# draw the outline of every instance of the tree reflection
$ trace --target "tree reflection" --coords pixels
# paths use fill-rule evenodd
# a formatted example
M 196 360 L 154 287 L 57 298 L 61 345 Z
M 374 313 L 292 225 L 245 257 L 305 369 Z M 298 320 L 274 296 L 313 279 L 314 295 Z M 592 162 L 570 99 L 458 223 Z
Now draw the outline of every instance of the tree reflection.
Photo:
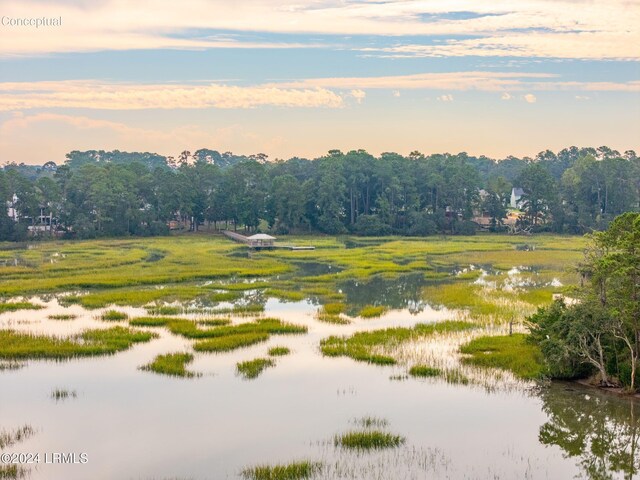
M 594 479 L 609 479 L 623 477 L 627 479 L 633 479 L 640 469 L 639 432 L 637 414 L 636 410 L 640 408 L 638 401 L 630 398 L 623 398 L 566 384 L 556 384 L 542 390 L 540 396 L 543 401 L 543 410 L 549 417 L 548 421 L 540 428 L 539 439 L 543 445 L 558 445 L 567 457 L 575 457 L 587 478 Z

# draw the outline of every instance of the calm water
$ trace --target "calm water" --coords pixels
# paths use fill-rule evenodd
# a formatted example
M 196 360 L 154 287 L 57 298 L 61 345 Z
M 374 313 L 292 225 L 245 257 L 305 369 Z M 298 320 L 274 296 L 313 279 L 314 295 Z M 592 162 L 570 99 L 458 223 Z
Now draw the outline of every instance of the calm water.
M 467 371 L 474 381 L 468 386 L 446 384 L 443 380 L 389 379 L 406 372 L 406 366 L 376 367 L 343 358 L 323 358 L 317 349 L 321 339 L 332 334 L 349 334 L 359 330 L 440 321 L 454 315 L 418 302 L 416 279 L 408 277 L 400 282 L 380 284 L 388 303 L 395 308 L 378 320 L 357 320 L 346 326 L 322 324 L 313 318 L 318 307 L 309 302 L 285 303 L 268 299 L 265 314 L 309 326 L 307 336 L 274 336 L 266 343 L 226 354 L 198 354 L 189 368 L 203 375 L 194 379 L 169 378 L 137 369 L 161 353 L 189 350 L 191 342 L 156 328 L 162 337 L 114 356 L 61 362 L 29 361 L 22 369 L 0 371 L 0 430 L 11 430 L 27 424 L 37 430 L 33 436 L 6 451 L 86 453 L 90 461 L 84 465 L 40 465 L 30 469 L 30 479 L 235 479 L 245 466 L 307 459 L 323 461 L 326 466 L 319 478 L 371 479 L 478 478 L 507 479 L 622 478 L 639 460 L 637 422 L 634 402 L 567 384 L 538 387 L 506 376 Z M 34 332 L 69 334 L 88 328 L 113 326 L 96 318 L 102 310 L 87 311 L 77 306 L 63 308 L 52 298 L 43 310 L 0 314 L 0 327 Z M 388 420 L 389 430 L 407 437 L 405 446 L 392 451 L 357 454 L 343 452 L 333 447 L 333 435 L 354 428 L 353 420 L 368 414 Z M 424 357 L 437 364 L 447 364 L 460 343 L 469 339 L 470 333 L 408 347 L 401 355 L 409 364 Z M 273 345 L 289 346 L 293 352 L 253 381 L 236 377 L 235 362 L 261 357 Z M 370 297 L 372 289 L 358 290 L 358 285 L 345 283 L 342 287 L 352 305 L 372 303 L 383 294 Z M 50 397 L 54 388 L 74 389 L 78 397 L 57 401 Z M 80 318 L 70 321 L 46 320 L 47 314 L 76 313 Z M 147 314 L 143 309 L 123 309 L 133 316 Z

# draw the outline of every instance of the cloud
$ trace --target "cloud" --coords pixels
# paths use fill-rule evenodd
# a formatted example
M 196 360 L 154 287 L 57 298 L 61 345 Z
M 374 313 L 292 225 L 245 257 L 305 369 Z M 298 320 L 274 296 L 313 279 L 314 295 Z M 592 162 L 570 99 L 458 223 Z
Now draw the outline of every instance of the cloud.
M 620 91 L 631 92 L 640 92 L 640 81 L 618 82 L 590 82 L 560 81 L 558 75 L 546 73 L 531 73 L 480 71 L 463 71 L 461 72 L 427 73 L 391 76 L 367 77 L 338 77 L 316 78 L 268 84 L 268 86 L 283 88 L 316 88 L 339 89 L 379 89 L 402 90 L 421 89 L 448 91 L 459 91 L 472 90 L 494 92 L 540 90 Z
M 507 101 L 512 99 L 513 97 L 512 95 L 507 92 L 505 92 L 501 95 L 501 99 Z
M 366 96 L 366 92 L 360 89 L 354 89 L 349 92 L 352 97 L 356 99 L 357 103 L 362 103 L 362 102 Z
M 453 100 L 453 96 L 450 94 L 444 94 L 442 95 L 437 97 L 438 102 L 439 101 L 446 102 L 452 102 Z
M 394 97 L 400 97 L 401 95 L 400 91 L 399 90 L 396 90 L 392 91 L 393 98 Z
M 530 94 L 525 94 L 523 97 L 527 103 L 536 103 L 537 99 L 535 95 L 528 93 Z
M 196 85 L 154 84 L 156 85 L 104 83 L 92 81 L 61 81 L 59 82 L 12 82 L 0 83 L 0 111 L 29 109 L 34 108 L 85 108 L 115 110 L 160 109 L 202 109 L 206 108 L 239 109 L 265 106 L 310 108 L 317 107 L 338 108 L 343 106 L 343 97 L 333 92 L 320 87 L 306 88 L 280 88 L 276 86 L 253 86 L 245 87 L 215 84 Z
M 580 95 L 576 95 L 575 98 L 576 100 L 581 101 L 586 101 L 590 99 L 590 97 L 588 96 Z
M 63 18 L 63 27 L 43 29 L 0 27 L 0 55 L 38 55 L 44 53 L 113 50 L 154 49 L 257 48 L 294 48 L 319 45 L 313 35 L 372 35 L 398 38 L 398 46 L 379 48 L 374 46 L 372 51 L 391 56 L 530 56 L 559 58 L 638 59 L 640 12 L 634 0 L 593 0 L 577 3 L 571 0 L 497 0 L 493 2 L 432 0 L 389 0 L 382 2 L 365 2 L 357 0 L 320 0 L 309 2 L 286 3 L 279 0 L 244 0 L 241 8 L 226 0 L 157 0 L 152 3 L 103 0 L 99 2 L 43 2 L 39 0 L 15 0 L 3 6 L 3 16 L 16 17 L 49 16 Z M 296 42 L 276 41 L 255 35 L 239 36 L 211 36 L 210 32 L 261 32 L 296 35 Z M 409 35 L 413 37 L 445 36 L 450 38 L 447 42 L 403 45 L 402 38 Z M 458 12 L 472 13 L 463 17 L 449 15 Z

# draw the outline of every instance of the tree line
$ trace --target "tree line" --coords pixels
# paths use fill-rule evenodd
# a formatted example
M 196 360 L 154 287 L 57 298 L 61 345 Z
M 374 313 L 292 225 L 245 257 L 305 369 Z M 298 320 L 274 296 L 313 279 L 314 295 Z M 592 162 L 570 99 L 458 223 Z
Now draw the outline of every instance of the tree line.
M 549 376 L 556 378 L 574 378 L 595 375 L 599 384 L 605 387 L 623 386 L 635 393 L 640 385 L 639 361 L 640 357 L 640 214 L 629 212 L 616 218 L 606 231 L 592 233 L 590 245 L 579 268 L 583 280 L 582 285 L 571 294 L 572 301 L 559 300 L 547 307 L 542 308 L 529 319 L 531 323 L 532 340 L 539 345 L 548 367 Z
M 583 233 L 606 228 L 615 216 L 640 209 L 640 161 L 634 151 L 618 152 L 607 147 L 591 148 L 570 147 L 555 153 L 547 150 L 532 158 L 509 157 L 499 160 L 463 153 L 426 155 L 415 151 L 407 156 L 386 152 L 377 157 L 359 149 L 344 153 L 336 149 L 315 160 L 300 158 L 270 161 L 265 154 L 246 156 L 206 149 L 182 152 L 177 158 L 138 152 L 73 151 L 66 155 L 65 163 L 59 166 L 51 162 L 37 167 L 7 162 L 0 171 L 0 198 L 17 212 L 16 220 L 0 214 L 0 240 L 20 240 L 46 215 L 54 219 L 58 230 L 76 238 L 109 236 L 165 234 L 172 224 L 196 230 L 203 228 L 243 228 L 249 231 L 267 228 L 278 234 L 312 232 L 335 234 L 387 235 L 474 234 L 478 225 L 471 220 L 483 215 L 491 231 L 503 231 L 513 187 L 522 188 L 520 225 L 532 231 L 551 231 L 561 233 Z

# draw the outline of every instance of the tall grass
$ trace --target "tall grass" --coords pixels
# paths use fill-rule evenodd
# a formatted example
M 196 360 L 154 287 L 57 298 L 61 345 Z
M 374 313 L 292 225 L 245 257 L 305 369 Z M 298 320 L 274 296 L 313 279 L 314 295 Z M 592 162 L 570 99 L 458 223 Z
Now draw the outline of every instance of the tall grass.
M 201 352 L 225 352 L 267 341 L 269 337 L 269 333 L 244 333 L 242 334 L 234 334 L 221 337 L 209 338 L 197 341 L 194 346 L 194 350 Z
M 392 434 L 384 431 L 367 429 L 367 430 L 348 432 L 334 437 L 334 445 L 349 449 L 365 450 L 378 449 L 394 448 L 399 446 L 405 442 L 405 438 L 399 435 Z
M 321 471 L 322 467 L 322 463 L 305 460 L 279 465 L 262 465 L 246 468 L 242 471 L 242 476 L 247 480 L 303 480 L 308 479 Z
M 65 359 L 80 356 L 91 356 L 112 354 L 130 348 L 134 343 L 145 342 L 157 337 L 156 334 L 134 330 L 122 327 L 114 327 L 109 329 L 87 330 L 80 334 L 66 338 L 17 332 L 10 330 L 0 330 L 0 358 L 7 359 Z
M 192 362 L 194 358 L 193 354 L 185 353 L 171 353 L 156 356 L 154 360 L 150 363 L 141 367 L 142 370 L 150 371 L 165 375 L 187 378 L 191 378 L 197 376 L 197 374 L 186 369 L 186 365 Z
M 514 334 L 505 336 L 486 336 L 477 338 L 460 348 L 460 352 L 469 356 L 462 359 L 464 363 L 486 368 L 496 368 L 510 371 L 520 378 L 525 379 L 540 379 L 544 373 L 544 368 L 542 355 L 538 347 L 527 342 L 525 334 Z
M 30 302 L 7 302 L 3 303 L 0 303 L 0 313 L 11 312 L 21 310 L 37 310 L 43 308 L 41 305 L 34 304 Z
M 108 310 L 102 314 L 100 318 L 105 321 L 120 321 L 128 319 L 128 315 L 126 313 L 117 311 L 115 310 Z
M 246 379 L 253 379 L 258 377 L 266 368 L 275 366 L 275 363 L 272 359 L 259 358 L 248 361 L 240 362 L 236 364 L 236 370 L 238 374 Z
M 393 357 L 382 352 L 399 346 L 405 342 L 416 340 L 422 337 L 442 333 L 466 330 L 476 327 L 473 323 L 461 321 L 447 321 L 433 324 L 419 324 L 412 328 L 390 328 L 366 332 L 360 332 L 348 337 L 340 337 L 332 336 L 321 341 L 321 352 L 326 356 L 346 356 L 359 361 L 382 365 L 391 365 L 397 363 Z

